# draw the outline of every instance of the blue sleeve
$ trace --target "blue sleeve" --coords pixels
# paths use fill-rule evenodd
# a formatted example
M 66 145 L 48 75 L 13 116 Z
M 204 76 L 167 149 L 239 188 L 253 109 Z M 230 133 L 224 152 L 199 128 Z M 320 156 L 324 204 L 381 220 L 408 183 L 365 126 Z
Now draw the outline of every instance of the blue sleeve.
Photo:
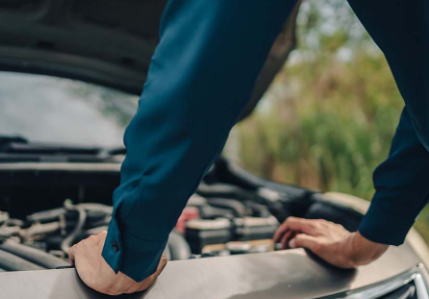
M 370 207 L 359 228 L 360 233 L 365 237 L 375 242 L 394 245 L 398 245 L 402 244 L 409 230 L 413 224 L 419 213 L 426 203 L 429 196 L 429 153 L 419 140 L 406 107 L 402 114 L 401 119 L 394 138 L 388 159 L 379 166 L 374 173 L 374 183 L 376 191 Z
M 140 281 L 155 272 L 168 237 L 188 199 L 195 190 L 202 176 L 220 153 L 230 131 L 251 95 L 253 86 L 273 44 L 295 4 L 295 0 L 170 0 L 167 5 L 161 24 L 160 41 L 153 57 L 137 113 L 126 130 L 124 140 L 128 151 L 121 172 L 121 183 L 114 195 L 114 211 L 102 255 L 115 272 L 121 271 L 135 280 Z
M 429 1 L 421 0 L 410 1 L 406 0 L 376 0 L 348 0 L 351 6 L 371 36 L 385 55 L 402 96 L 405 102 L 410 119 L 418 138 L 425 148 L 429 151 L 429 34 Z
M 377 242 L 395 245 L 401 244 L 420 211 L 426 203 L 429 193 L 429 182 L 428 178 L 429 162 L 429 12 L 429 2 L 422 0 L 411 1 L 405 0 L 348 0 L 351 6 L 371 36 L 378 45 L 385 55 L 400 91 L 404 99 L 406 108 L 403 113 L 388 159 L 378 167 L 374 174 L 374 182 L 376 191 L 371 206 L 360 227 L 360 232 L 366 237 Z

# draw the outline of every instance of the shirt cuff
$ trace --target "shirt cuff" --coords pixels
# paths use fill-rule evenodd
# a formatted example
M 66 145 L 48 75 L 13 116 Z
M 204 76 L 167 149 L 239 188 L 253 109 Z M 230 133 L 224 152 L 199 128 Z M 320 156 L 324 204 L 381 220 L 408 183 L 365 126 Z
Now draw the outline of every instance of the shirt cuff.
M 121 272 L 138 282 L 143 280 L 156 272 L 159 262 L 168 241 L 151 241 L 138 238 L 128 233 L 123 229 L 121 229 L 116 218 L 112 217 L 109 227 L 105 243 L 103 248 L 102 255 L 105 260 L 116 273 Z
M 372 202 L 368 211 L 361 222 L 358 230 L 360 234 L 371 241 L 378 243 L 397 246 L 403 244 L 408 233 L 415 221 L 415 215 L 411 215 L 405 212 L 396 212 L 388 210 L 379 204 L 377 200 Z

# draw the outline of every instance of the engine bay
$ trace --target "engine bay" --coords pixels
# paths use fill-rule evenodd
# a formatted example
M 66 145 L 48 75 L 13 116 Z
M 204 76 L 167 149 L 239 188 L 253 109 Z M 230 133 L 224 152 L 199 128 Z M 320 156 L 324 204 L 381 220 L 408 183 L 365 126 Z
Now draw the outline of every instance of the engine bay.
M 252 175 L 226 159 L 220 158 L 205 176 L 195 193 L 189 200 L 169 238 L 165 253 L 169 260 L 181 260 L 241 254 L 261 253 L 281 249 L 271 239 L 278 226 L 289 216 L 294 216 L 315 219 L 321 218 L 341 224 L 350 231 L 356 230 L 361 219 L 362 215 L 349 207 L 321 199 L 322 193 L 298 187 L 271 182 Z M 89 236 L 106 230 L 112 215 L 111 194 L 119 183 L 119 171 L 109 170 L 100 171 L 52 169 L 46 170 L 27 169 L 0 171 L 0 271 L 17 271 L 60 268 L 69 266 L 67 251 L 72 245 Z

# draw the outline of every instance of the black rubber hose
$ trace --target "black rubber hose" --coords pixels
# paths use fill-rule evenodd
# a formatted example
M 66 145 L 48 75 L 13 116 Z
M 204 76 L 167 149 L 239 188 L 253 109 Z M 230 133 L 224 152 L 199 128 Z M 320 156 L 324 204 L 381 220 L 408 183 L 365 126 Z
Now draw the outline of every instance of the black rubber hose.
M 203 181 L 201 181 L 196 192 L 200 195 L 206 198 L 214 197 L 227 198 L 231 198 L 235 199 L 242 200 L 248 199 L 254 197 L 255 192 L 250 192 L 239 187 L 222 183 L 207 184 Z
M 0 268 L 5 270 L 8 271 L 21 271 L 38 270 L 42 270 L 46 268 L 44 268 L 40 266 L 30 262 L 22 258 L 5 251 L 1 250 L 0 251 Z
M 4 230 L 6 229 L 1 229 L 0 227 L 0 240 L 5 240 L 11 237 L 12 236 L 11 232 Z
M 223 218 L 234 219 L 234 214 L 232 210 L 219 208 L 208 205 L 204 205 L 204 206 L 199 207 L 199 211 L 201 218 L 208 219 L 213 219 L 221 217 Z
M 24 245 L 14 242 L 9 241 L 2 244 L 0 244 L 0 249 L 22 258 L 37 265 L 41 266 L 48 269 L 54 269 L 58 267 L 66 266 L 70 265 L 67 262 L 50 254 L 40 250 Z
M 191 255 L 191 250 L 188 243 L 187 242 L 183 236 L 179 233 L 175 231 L 172 231 L 169 236 L 168 243 L 168 248 L 170 253 L 171 259 L 172 260 L 184 260 L 188 259 Z
M 248 211 L 245 205 L 243 205 L 240 201 L 232 199 L 224 198 L 208 198 L 207 201 L 209 205 L 219 208 L 227 209 L 230 210 L 234 212 L 234 216 L 239 217 L 241 217 L 250 216 Z
M 245 206 L 250 209 L 251 209 L 252 213 L 252 216 L 257 217 L 267 218 L 271 216 L 273 216 L 272 215 L 267 207 L 267 206 L 252 202 L 248 201 L 249 202 L 245 202 Z
M 81 234 L 87 217 L 85 216 L 87 215 L 83 207 L 81 207 L 77 205 L 66 204 L 66 209 L 69 210 L 73 211 L 77 211 L 78 215 L 77 223 L 73 231 L 65 238 L 64 239 L 61 244 L 61 250 L 67 254 L 68 254 L 68 251 L 77 237 Z

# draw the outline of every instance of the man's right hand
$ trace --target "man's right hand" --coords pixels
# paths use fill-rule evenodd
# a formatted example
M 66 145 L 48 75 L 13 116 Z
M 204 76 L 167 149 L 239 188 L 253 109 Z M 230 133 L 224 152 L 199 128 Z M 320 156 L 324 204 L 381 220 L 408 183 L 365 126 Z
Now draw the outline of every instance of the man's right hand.
M 355 268 L 359 266 L 368 264 L 376 260 L 388 249 L 388 245 L 376 243 L 369 240 L 364 237 L 358 232 L 352 233 L 346 230 L 343 226 L 321 219 L 317 219 L 313 220 L 293 217 L 289 217 L 279 228 L 274 237 L 274 242 L 280 242 L 283 248 L 306 248 L 327 262 L 335 266 L 342 268 Z
M 90 237 L 73 246 L 69 251 L 69 258 L 71 263 L 75 265 L 77 272 L 84 283 L 98 292 L 110 295 L 115 295 L 128 294 L 146 290 L 154 283 L 156 279 L 161 273 L 166 266 L 167 260 L 164 254 L 161 259 L 156 272 L 152 275 L 140 282 L 137 282 L 121 272 L 115 273 L 103 258 L 101 253 L 106 239 L 107 232 L 105 231 Z

